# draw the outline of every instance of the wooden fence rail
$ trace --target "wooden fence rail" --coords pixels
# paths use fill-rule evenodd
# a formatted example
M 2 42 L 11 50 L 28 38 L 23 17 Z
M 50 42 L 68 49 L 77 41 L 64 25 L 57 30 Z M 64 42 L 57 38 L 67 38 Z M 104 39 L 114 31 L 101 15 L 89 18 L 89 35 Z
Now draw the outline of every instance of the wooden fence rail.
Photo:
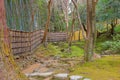
M 14 30 L 10 30 L 9 33 L 10 31 L 11 45 L 12 49 L 12 53 L 15 54 L 23 53 L 32 51 L 37 47 L 39 46 L 42 40 L 44 33 L 44 31 L 43 30 L 39 30 L 31 32 L 18 31 Z M 58 33 L 49 32 L 47 36 L 47 41 L 49 42 L 53 42 L 66 41 L 67 37 L 67 34 L 63 32 L 58 32 L 60 33 L 56 32 Z

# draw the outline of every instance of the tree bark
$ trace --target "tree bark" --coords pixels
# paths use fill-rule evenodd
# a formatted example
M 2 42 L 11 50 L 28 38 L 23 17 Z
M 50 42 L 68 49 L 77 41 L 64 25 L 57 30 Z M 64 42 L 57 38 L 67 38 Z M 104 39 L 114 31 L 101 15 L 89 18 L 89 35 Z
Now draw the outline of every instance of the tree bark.
M 5 7 L 4 2 L 4 0 L 0 0 L 0 80 L 28 80 L 20 71 L 18 67 L 17 66 L 17 65 L 14 60 L 11 50 L 10 44 L 9 40 L 10 41 L 9 37 L 9 33 L 6 22 L 6 16 L 5 9 L 4 5 Z
M 95 21 L 95 4 L 94 0 L 87 0 L 87 31 L 86 38 L 85 49 L 84 60 L 88 62 L 88 61 L 92 61 L 93 59 L 94 49 L 96 34 Z
M 84 23 L 82 23 L 83 27 L 85 32 L 87 32 L 87 31 L 86 27 Z
M 80 26 L 81 32 L 82 30 L 82 34 L 83 36 L 85 40 L 86 36 L 84 33 L 84 30 L 81 20 L 78 8 L 76 1 L 72 0 L 73 3 L 76 9 L 78 20 Z
M 74 29 L 75 17 L 75 9 L 73 12 L 73 16 L 71 29 L 70 35 L 69 46 L 70 47 L 71 47 L 73 36 L 75 36 L 74 33 Z
M 48 5 L 48 15 L 46 24 L 44 34 L 42 42 L 46 48 L 46 42 L 48 31 L 48 30 L 50 23 L 51 10 L 51 8 L 52 0 L 49 0 Z
M 111 32 L 110 30 L 111 35 L 114 35 L 114 27 L 117 25 L 113 23 L 111 23 Z
M 66 26 L 66 32 L 68 37 L 68 32 L 69 22 L 68 15 L 68 11 L 69 7 L 68 9 L 69 1 L 70 0 L 62 0 L 62 8 L 64 15 Z M 70 39 L 67 39 L 67 43 L 68 41 Z

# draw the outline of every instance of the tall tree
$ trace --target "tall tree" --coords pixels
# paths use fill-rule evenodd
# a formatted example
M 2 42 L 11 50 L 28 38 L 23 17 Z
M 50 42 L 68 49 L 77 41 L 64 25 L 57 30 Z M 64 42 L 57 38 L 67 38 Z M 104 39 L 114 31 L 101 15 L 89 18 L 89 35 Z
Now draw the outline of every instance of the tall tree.
M 85 42 L 86 40 L 85 47 L 85 53 L 84 57 L 85 61 L 91 61 L 93 59 L 94 49 L 96 34 L 95 21 L 95 10 L 96 0 L 87 0 L 87 31 L 86 38 Z
M 68 34 L 68 30 L 69 24 L 68 16 L 69 6 L 69 0 L 62 0 L 62 4 L 63 12 L 65 17 L 66 29 L 67 34 Z
M 6 20 L 6 16 L 4 4 L 4 0 L 0 0 L 0 80 L 26 80 L 28 79 L 24 76 L 23 75 L 20 71 L 15 62 L 11 53 L 11 50 L 9 40 L 9 32 L 7 28 Z
M 50 23 L 51 11 L 52 0 L 49 0 L 48 5 L 48 13 L 47 22 L 46 22 L 44 34 L 42 42 L 44 45 L 45 46 L 46 46 L 46 42 L 48 31 L 48 30 Z

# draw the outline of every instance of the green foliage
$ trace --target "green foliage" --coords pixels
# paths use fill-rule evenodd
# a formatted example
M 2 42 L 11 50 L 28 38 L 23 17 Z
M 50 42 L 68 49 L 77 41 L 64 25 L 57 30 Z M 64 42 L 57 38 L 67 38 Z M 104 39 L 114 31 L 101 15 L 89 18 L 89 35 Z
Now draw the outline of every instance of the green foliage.
M 56 10 L 58 9 L 54 7 L 52 11 L 51 18 L 51 26 L 53 26 L 49 28 L 51 28 L 50 31 L 58 32 L 61 31 L 65 31 L 66 27 L 66 23 L 64 21 L 64 16 L 62 14 L 64 13 L 62 13 L 58 10 Z
M 37 5 L 38 9 L 38 21 L 37 22 L 41 28 L 44 28 L 46 23 L 47 17 L 47 4 L 46 0 L 33 0 L 35 1 L 35 5 Z
M 87 14 L 86 9 L 87 11 L 85 3 L 84 5 L 79 4 L 78 7 L 79 12 L 80 16 L 80 17 L 82 24 L 86 24 L 87 16 Z M 77 22 L 77 24 L 78 24 L 78 23 Z
M 81 19 L 82 23 L 86 24 L 87 16 L 87 14 L 86 5 L 80 5 L 78 6 Z
M 99 32 L 103 32 L 107 30 L 105 26 L 103 24 L 105 23 L 98 23 L 97 22 L 96 27 Z
M 120 35 L 118 34 L 115 36 L 113 36 L 113 41 L 107 41 L 102 44 L 102 45 L 105 50 L 109 49 L 110 50 L 116 51 L 120 51 Z
M 97 13 L 97 22 L 98 20 L 101 21 L 108 21 L 110 24 L 112 20 L 119 19 L 120 17 L 119 13 L 120 15 L 120 0 L 99 0 L 97 6 L 96 15 Z
M 106 24 L 111 24 L 109 25 L 114 24 L 115 20 L 120 19 L 120 14 L 119 16 L 120 12 L 120 0 L 98 0 L 98 2 L 96 8 L 96 22 L 101 23 L 105 22 L 103 23 Z M 97 25 L 97 29 L 99 30 L 102 29 L 106 28 L 105 29 L 108 27 L 100 26 Z M 108 26 L 109 30 L 111 27 L 109 28 Z M 116 26 L 115 24 L 114 27 Z
M 115 28 L 115 33 L 120 33 L 120 25 L 117 25 Z

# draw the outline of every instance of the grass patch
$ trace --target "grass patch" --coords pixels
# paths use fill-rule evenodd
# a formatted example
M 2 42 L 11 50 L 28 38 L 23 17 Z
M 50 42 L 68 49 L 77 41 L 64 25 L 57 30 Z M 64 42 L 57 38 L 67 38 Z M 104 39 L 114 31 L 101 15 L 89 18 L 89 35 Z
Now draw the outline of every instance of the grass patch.
M 120 64 L 120 56 L 107 56 L 109 57 L 105 57 L 101 59 L 97 60 L 93 62 L 90 62 L 83 64 L 76 65 L 75 67 L 70 70 L 72 70 L 71 74 L 75 74 L 78 75 L 78 74 L 92 79 L 93 80 L 120 80 L 120 68 L 119 70 Z

